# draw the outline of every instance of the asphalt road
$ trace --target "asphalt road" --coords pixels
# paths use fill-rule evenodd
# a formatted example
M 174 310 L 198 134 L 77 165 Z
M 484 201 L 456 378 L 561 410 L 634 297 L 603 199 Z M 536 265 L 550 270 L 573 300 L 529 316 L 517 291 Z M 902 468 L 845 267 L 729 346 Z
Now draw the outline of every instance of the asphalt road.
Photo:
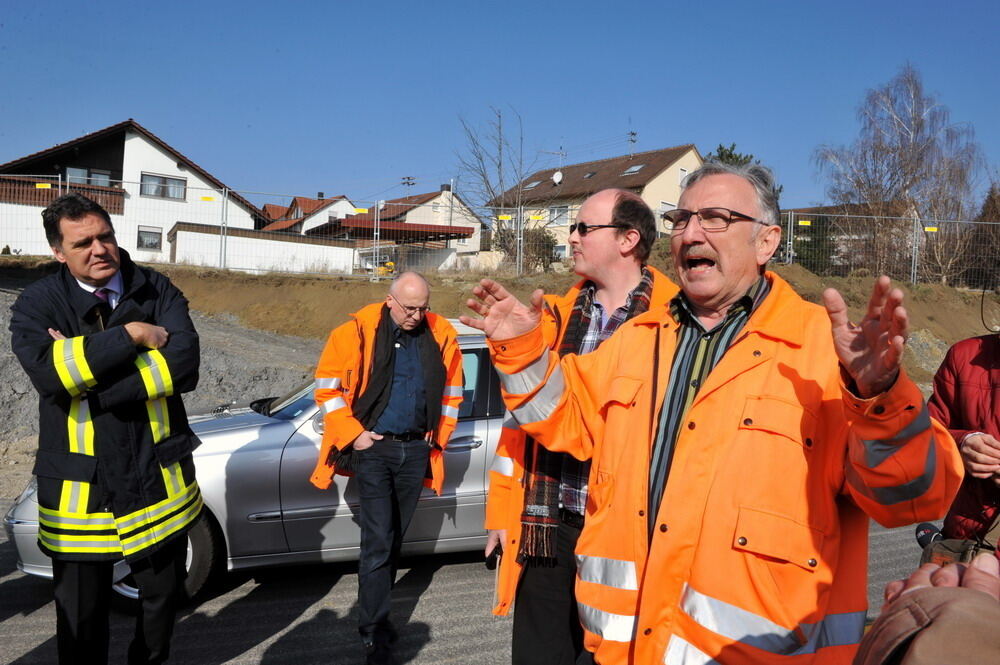
M 321 663 L 334 665 L 363 662 L 356 632 L 356 569 L 349 564 L 286 568 L 249 574 L 229 575 L 201 603 L 184 611 L 179 618 L 173 642 L 171 664 L 224 665 L 309 665 Z M 401 634 L 396 653 L 401 663 L 436 665 L 476 663 L 486 665 L 509 663 L 510 620 L 491 616 L 492 573 L 486 570 L 477 554 L 414 558 L 404 561 L 394 594 L 392 612 Z M 56 663 L 54 605 L 51 599 L 51 582 L 19 573 L 14 550 L 0 529 L 0 662 L 21 665 Z M 918 553 L 910 527 L 886 531 L 876 525 L 872 527 L 869 596 L 873 616 L 879 610 L 881 589 L 888 580 L 906 575 L 916 564 Z M 133 619 L 121 614 L 113 614 L 111 663 L 124 663 L 126 645 L 131 636 Z M 4 512 L 9 501 L 0 500 Z

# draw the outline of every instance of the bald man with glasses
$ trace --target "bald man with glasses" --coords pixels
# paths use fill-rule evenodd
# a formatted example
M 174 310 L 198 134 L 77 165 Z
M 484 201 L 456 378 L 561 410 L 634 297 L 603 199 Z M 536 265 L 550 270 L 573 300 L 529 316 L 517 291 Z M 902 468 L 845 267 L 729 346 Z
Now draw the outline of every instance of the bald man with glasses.
M 502 551 L 494 614 L 505 615 L 514 607 L 512 661 L 517 665 L 572 665 L 579 658 L 590 659 L 583 647 L 583 636 L 574 596 L 576 565 L 573 554 L 586 513 L 589 465 L 566 454 L 550 452 L 526 436 L 512 419 L 505 424 L 491 471 L 486 525 L 490 532 L 485 554 Z M 636 193 L 610 188 L 594 194 L 583 203 L 569 231 L 574 270 L 582 279 L 562 297 L 546 297 L 545 333 L 547 346 L 562 355 L 585 354 L 595 349 L 625 321 L 652 308 L 663 307 L 677 289 L 664 275 L 646 265 L 656 234 L 655 216 Z

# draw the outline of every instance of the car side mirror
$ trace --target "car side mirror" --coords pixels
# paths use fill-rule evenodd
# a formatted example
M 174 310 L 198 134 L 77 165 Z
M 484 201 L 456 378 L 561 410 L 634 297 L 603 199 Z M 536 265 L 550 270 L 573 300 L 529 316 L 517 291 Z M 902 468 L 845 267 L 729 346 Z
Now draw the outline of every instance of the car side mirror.
M 324 431 L 324 414 L 321 410 L 311 419 L 313 430 L 318 434 L 322 435 Z

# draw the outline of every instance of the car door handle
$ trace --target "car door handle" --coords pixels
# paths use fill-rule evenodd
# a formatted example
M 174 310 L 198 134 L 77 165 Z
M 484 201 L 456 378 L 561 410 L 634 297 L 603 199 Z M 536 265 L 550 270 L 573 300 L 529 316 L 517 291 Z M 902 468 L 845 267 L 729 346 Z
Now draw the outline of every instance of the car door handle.
M 444 453 L 455 452 L 462 452 L 477 449 L 483 445 L 483 440 L 474 436 L 464 436 L 451 439 L 448 444 L 444 449 Z

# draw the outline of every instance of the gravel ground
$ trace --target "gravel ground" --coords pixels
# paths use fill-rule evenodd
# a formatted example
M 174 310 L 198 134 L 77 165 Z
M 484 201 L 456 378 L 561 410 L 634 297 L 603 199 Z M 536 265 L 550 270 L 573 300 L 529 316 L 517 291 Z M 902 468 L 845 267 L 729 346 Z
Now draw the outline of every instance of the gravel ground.
M 196 390 L 183 396 L 189 413 L 204 412 L 222 404 L 247 401 L 261 397 L 282 395 L 312 376 L 314 366 L 322 347 L 322 341 L 269 333 L 244 327 L 232 315 L 206 316 L 193 311 L 192 317 L 201 339 L 200 381 Z M 30 475 L 36 443 L 38 423 L 37 394 L 10 349 L 10 308 L 17 296 L 17 290 L 0 288 L 0 376 L 6 377 L 0 384 L 0 497 L 13 498 L 20 492 Z

